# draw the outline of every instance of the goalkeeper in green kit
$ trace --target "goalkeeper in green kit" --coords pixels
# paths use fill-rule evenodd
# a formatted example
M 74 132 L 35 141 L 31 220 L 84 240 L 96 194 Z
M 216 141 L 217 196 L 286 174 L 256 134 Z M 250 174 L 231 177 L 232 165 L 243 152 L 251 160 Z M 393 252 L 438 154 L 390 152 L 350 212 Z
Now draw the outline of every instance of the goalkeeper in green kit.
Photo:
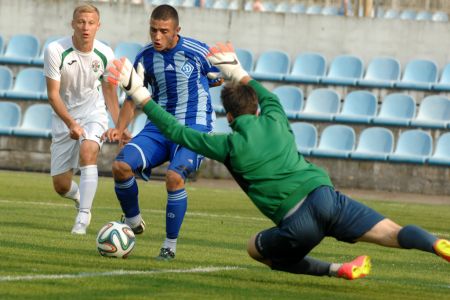
M 209 61 L 220 70 L 223 77 L 230 82 L 224 87 L 221 96 L 226 115 L 233 132 L 229 134 L 209 134 L 196 131 L 180 125 L 176 119 L 151 100 L 150 92 L 143 85 L 142 80 L 127 59 L 116 60 L 111 68 L 110 82 L 119 85 L 147 115 L 166 137 L 200 154 L 223 163 L 243 190 L 260 211 L 274 222 L 275 226 L 260 232 L 250 238 L 247 250 L 250 256 L 273 269 L 293 273 L 320 276 L 332 276 L 351 280 L 361 278 L 369 274 L 371 267 L 370 256 L 360 256 L 348 263 L 329 263 L 312 258 L 307 254 L 327 236 L 349 243 L 368 242 L 388 247 L 420 250 L 438 255 L 450 262 L 450 241 L 441 239 L 414 225 L 400 226 L 372 209 L 335 190 L 329 176 L 324 170 L 309 162 L 298 152 L 288 119 L 277 97 L 252 78 L 243 70 L 231 45 L 220 43 L 210 49 Z M 258 103 L 261 111 L 258 116 Z

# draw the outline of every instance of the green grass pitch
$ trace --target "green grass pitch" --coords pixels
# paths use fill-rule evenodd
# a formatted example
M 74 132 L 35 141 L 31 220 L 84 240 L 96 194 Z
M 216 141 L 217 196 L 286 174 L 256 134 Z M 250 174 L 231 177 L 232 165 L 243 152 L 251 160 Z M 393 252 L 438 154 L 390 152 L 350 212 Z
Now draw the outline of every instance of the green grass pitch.
M 246 252 L 246 242 L 251 235 L 273 225 L 261 215 L 241 191 L 218 186 L 214 188 L 188 187 L 188 210 L 179 240 L 176 260 L 167 263 L 154 260 L 165 234 L 164 217 L 166 197 L 164 182 L 139 182 L 140 202 L 147 229 L 143 235 L 137 237 L 136 247 L 128 259 L 101 258 L 96 249 L 95 240 L 97 232 L 106 222 L 120 219 L 121 211 L 115 196 L 112 178 L 100 178 L 91 224 L 87 236 L 75 236 L 70 234 L 76 212 L 70 201 L 59 197 L 53 192 L 50 175 L 46 174 L 0 171 L 0 299 L 231 299 L 447 299 L 450 294 L 450 264 L 436 256 L 419 251 L 391 249 L 363 243 L 351 245 L 327 238 L 310 254 L 317 258 L 333 262 L 347 261 L 364 254 L 372 256 L 373 272 L 364 279 L 352 281 L 325 277 L 302 276 L 273 271 L 249 258 Z M 450 238 L 450 209 L 448 205 L 412 204 L 387 201 L 368 201 L 360 200 L 403 225 L 417 224 L 445 238 Z

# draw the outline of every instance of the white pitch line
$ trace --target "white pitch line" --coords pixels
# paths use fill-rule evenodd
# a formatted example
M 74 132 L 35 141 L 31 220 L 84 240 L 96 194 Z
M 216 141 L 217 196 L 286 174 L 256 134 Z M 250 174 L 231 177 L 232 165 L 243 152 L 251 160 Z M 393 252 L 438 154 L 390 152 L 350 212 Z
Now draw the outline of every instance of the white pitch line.
M 207 273 L 223 271 L 228 271 L 241 270 L 245 268 L 230 266 L 226 266 L 224 267 L 199 267 L 188 269 L 176 269 L 154 270 L 143 271 L 135 270 L 121 270 L 106 272 L 81 273 L 71 274 L 38 274 L 34 275 L 12 276 L 0 276 L 0 282 L 25 281 L 47 280 L 70 279 L 78 278 L 99 277 L 112 277 L 130 275 L 153 275 L 157 274 L 178 273 Z

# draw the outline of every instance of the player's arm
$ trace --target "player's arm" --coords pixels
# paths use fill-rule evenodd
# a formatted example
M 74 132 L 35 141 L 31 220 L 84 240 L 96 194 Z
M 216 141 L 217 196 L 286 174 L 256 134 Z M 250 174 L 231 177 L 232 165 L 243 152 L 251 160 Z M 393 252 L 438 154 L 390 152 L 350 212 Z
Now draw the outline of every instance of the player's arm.
M 110 114 L 115 125 L 117 125 L 118 121 L 119 111 L 119 103 L 117 93 L 116 91 L 117 87 L 107 81 L 103 80 L 101 86 L 102 84 L 102 90 L 105 101 L 105 103 Z

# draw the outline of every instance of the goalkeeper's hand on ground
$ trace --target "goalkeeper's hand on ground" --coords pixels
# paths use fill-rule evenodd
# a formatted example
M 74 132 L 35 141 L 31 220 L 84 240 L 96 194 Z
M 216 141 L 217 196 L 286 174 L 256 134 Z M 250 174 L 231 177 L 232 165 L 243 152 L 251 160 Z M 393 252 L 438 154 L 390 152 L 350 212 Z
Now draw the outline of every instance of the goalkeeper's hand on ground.
M 248 76 L 248 74 L 242 67 L 233 48 L 232 44 L 229 41 L 227 44 L 219 43 L 215 46 L 210 48 L 210 52 L 208 55 L 208 59 L 212 65 L 218 68 L 221 72 L 223 76 L 226 80 L 230 80 L 236 83 L 240 81 L 244 77 Z
M 113 66 L 109 67 L 108 69 L 110 73 L 107 79 L 110 83 L 120 87 L 127 95 L 131 97 L 136 105 L 141 105 L 145 102 L 150 99 L 151 95 L 147 88 L 143 87 L 143 66 L 139 63 L 137 67 L 138 71 L 136 71 L 130 61 L 127 58 L 123 57 L 119 60 L 113 60 Z

